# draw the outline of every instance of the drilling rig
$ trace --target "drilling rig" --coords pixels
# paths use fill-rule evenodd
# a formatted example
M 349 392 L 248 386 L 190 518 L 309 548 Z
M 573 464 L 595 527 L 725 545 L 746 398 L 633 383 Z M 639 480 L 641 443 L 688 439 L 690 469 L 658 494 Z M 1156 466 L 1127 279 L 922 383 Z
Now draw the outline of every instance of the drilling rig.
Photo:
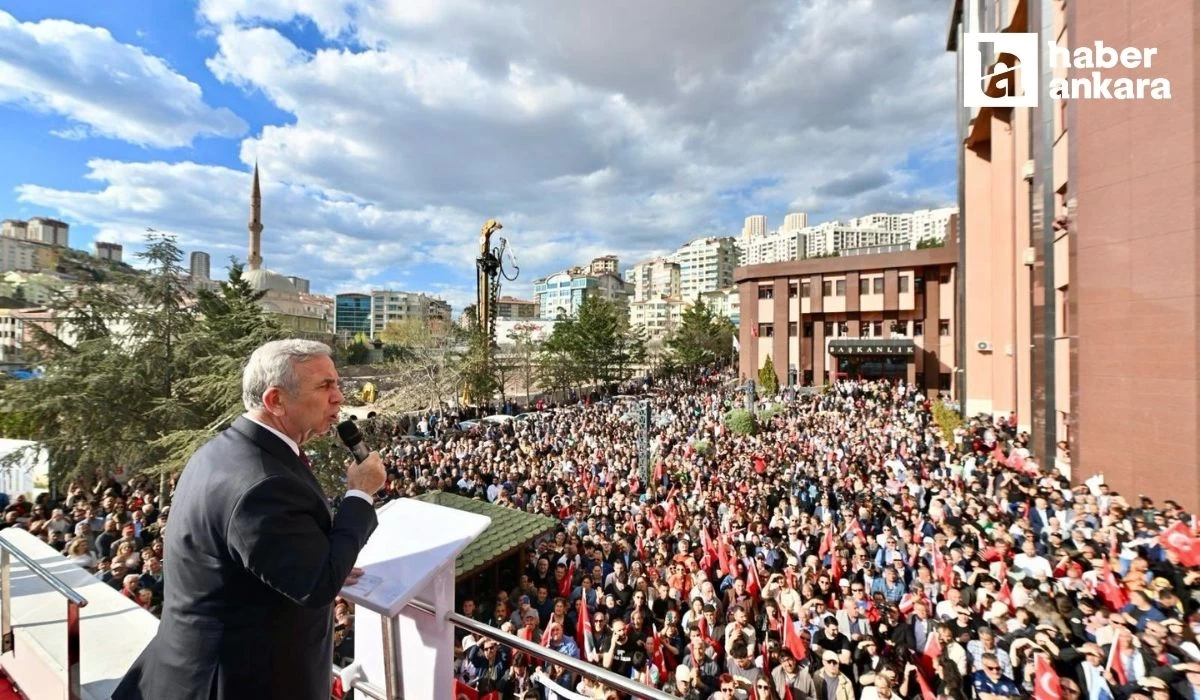
M 496 346 L 496 318 L 502 278 L 511 282 L 518 278 L 519 272 L 515 257 L 505 238 L 500 237 L 498 246 L 492 247 L 491 240 L 493 234 L 503 228 L 502 224 L 494 219 L 489 219 L 481 229 L 479 256 L 476 261 L 477 267 L 477 303 L 476 308 L 477 328 L 485 338 L 483 365 L 491 371 L 493 350 Z M 504 264 L 507 252 L 508 264 Z

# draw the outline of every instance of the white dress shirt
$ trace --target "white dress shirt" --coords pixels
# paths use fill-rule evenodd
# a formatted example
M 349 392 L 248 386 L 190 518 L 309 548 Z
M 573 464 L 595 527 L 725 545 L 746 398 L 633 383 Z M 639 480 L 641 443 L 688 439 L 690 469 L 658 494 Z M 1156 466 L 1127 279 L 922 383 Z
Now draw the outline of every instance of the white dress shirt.
M 291 449 L 296 456 L 300 457 L 300 449 L 297 443 L 292 439 L 278 430 L 255 419 L 248 414 L 244 414 L 244 418 L 268 430 L 286 443 Z M 347 497 L 353 496 L 361 498 L 373 505 L 373 496 L 363 491 L 356 489 L 349 489 L 346 494 Z

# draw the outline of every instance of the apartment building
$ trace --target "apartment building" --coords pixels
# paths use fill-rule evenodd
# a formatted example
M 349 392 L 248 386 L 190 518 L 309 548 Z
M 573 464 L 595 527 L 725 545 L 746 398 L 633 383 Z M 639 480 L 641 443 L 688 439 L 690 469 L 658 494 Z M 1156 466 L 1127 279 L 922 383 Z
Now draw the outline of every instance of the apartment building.
M 96 258 L 113 262 L 122 262 L 123 252 L 123 246 L 117 243 L 97 241 L 94 244 L 95 253 L 94 254 Z
M 451 319 L 451 308 L 448 302 L 423 293 L 387 290 L 372 290 L 371 295 L 371 337 L 380 332 L 390 323 L 401 322 L 413 319 L 425 321 L 443 321 L 448 324 Z
M 666 258 L 655 258 L 655 259 L 639 262 L 625 272 L 624 277 L 626 288 L 631 295 L 631 301 L 640 301 L 668 297 L 681 297 L 681 265 Z
M 1053 0 L 953 0 L 947 50 L 959 53 L 959 97 L 981 77 L 965 74 L 965 32 L 1038 33 L 1041 70 L 1034 72 L 1038 105 L 1031 107 L 956 107 L 960 143 L 961 277 L 957 295 L 967 300 L 963 322 L 962 385 L 967 412 L 1014 413 L 1021 428 L 1031 431 L 1034 460 L 1044 467 L 1057 466 L 1078 483 L 1097 473 L 1129 500 L 1141 492 L 1156 499 L 1173 498 L 1189 511 L 1200 506 L 1200 338 L 1200 259 L 1196 254 L 1200 201 L 1200 116 L 1195 95 L 1200 66 L 1200 7 L 1192 0 L 1114 0 L 1108 4 Z M 1060 52 L 1099 44 L 1114 47 L 1159 47 L 1153 68 L 1101 70 L 1107 78 L 1169 76 L 1175 95 L 1163 100 L 1051 99 L 1050 81 L 1089 78 L 1094 69 L 1072 69 L 1050 59 Z M 983 75 L 999 75 L 997 56 L 985 52 Z M 1001 87 L 993 82 L 984 87 L 993 97 Z
M 690 303 L 695 301 L 702 293 L 733 286 L 733 273 L 738 264 L 740 253 L 737 240 L 731 237 L 707 237 L 693 240 L 682 246 L 667 259 L 680 265 L 680 295 L 683 300 Z
M 534 291 L 537 307 L 542 318 L 574 317 L 585 299 L 593 296 L 624 304 L 627 300 L 626 286 L 622 279 L 613 274 L 589 275 L 589 268 L 575 267 L 534 281 Z
M 645 329 L 649 339 L 660 339 L 665 338 L 678 328 L 682 320 L 682 314 L 689 305 L 677 297 L 665 297 L 631 301 L 629 305 L 629 322 L 632 327 L 641 327 Z
M 509 296 L 501 296 L 498 300 L 496 314 L 498 319 L 509 320 L 534 319 L 539 318 L 537 301 L 521 299 Z
M 69 247 L 69 225 L 63 221 L 41 217 L 35 217 L 27 221 L 11 219 L 0 222 L 0 238 L 10 238 L 35 242 L 61 247 Z

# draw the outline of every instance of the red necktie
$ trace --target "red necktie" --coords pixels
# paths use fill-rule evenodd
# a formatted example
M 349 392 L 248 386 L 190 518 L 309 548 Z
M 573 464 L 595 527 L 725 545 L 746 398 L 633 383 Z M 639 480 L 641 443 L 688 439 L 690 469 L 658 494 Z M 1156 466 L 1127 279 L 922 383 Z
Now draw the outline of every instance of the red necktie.
M 311 471 L 312 467 L 311 461 L 303 450 L 299 450 L 299 458 L 305 466 L 307 468 Z

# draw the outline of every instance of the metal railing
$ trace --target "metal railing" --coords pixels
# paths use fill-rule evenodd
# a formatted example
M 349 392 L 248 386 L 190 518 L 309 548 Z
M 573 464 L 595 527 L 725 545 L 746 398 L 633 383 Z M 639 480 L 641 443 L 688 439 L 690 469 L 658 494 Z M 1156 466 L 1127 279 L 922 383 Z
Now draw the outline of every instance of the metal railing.
M 80 619 L 79 610 L 89 602 L 76 591 L 27 555 L 6 539 L 0 537 L 0 653 L 14 652 L 15 642 L 11 618 L 11 558 L 15 557 L 32 573 L 45 582 L 56 592 L 67 599 L 67 650 L 66 679 L 68 700 L 82 700 L 80 670 Z
M 607 669 L 542 646 L 457 613 L 446 613 L 443 621 L 465 630 L 475 635 L 493 640 L 517 651 L 564 668 L 575 674 L 585 677 L 640 700 L 676 700 L 668 694 L 615 673 Z M 389 676 L 389 688 L 385 690 L 364 681 L 356 680 L 349 685 L 373 700 L 400 700 L 400 695 L 392 690 L 393 684 L 398 684 L 398 676 Z M 407 607 L 435 618 L 439 615 L 433 605 L 419 599 L 408 602 Z M 387 633 L 390 621 L 384 617 L 385 661 L 388 653 Z M 334 665 L 335 674 L 341 671 Z

